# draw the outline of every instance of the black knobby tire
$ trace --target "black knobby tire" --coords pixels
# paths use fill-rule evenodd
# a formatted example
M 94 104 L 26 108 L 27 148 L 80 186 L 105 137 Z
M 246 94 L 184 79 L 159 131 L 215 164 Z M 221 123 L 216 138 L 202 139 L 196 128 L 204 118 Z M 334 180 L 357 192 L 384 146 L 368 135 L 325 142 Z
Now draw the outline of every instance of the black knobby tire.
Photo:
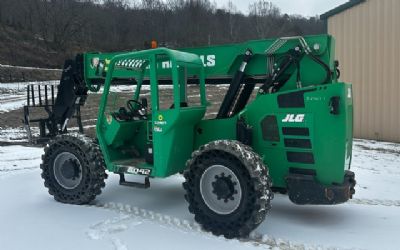
M 268 173 L 268 169 L 264 164 L 260 156 L 249 147 L 237 141 L 225 140 L 218 140 L 201 146 L 199 150 L 193 152 L 192 157 L 187 163 L 187 168 L 184 173 L 185 179 L 183 186 L 186 191 L 185 199 L 189 202 L 189 211 L 195 215 L 195 220 L 202 226 L 204 230 L 209 231 L 216 235 L 223 235 L 227 238 L 241 238 L 245 237 L 263 221 L 271 207 L 270 203 L 273 198 L 273 194 L 271 190 L 272 184 Z M 211 168 L 215 168 L 215 166 L 224 166 L 234 173 L 236 179 L 240 183 L 241 193 L 240 204 L 232 212 L 221 214 L 210 208 L 202 195 L 200 188 L 203 182 L 202 176 Z
M 41 166 L 42 172 L 42 177 L 44 180 L 44 185 L 48 190 L 50 195 L 54 196 L 54 199 L 62 203 L 77 204 L 86 204 L 95 199 L 95 197 L 101 193 L 101 189 L 106 186 L 104 181 L 107 177 L 105 170 L 105 163 L 102 154 L 98 145 L 90 138 L 81 134 L 66 134 L 55 137 L 44 149 L 45 153 L 42 156 L 42 162 Z M 56 178 L 58 174 L 54 170 L 59 168 L 54 164 L 58 155 L 72 155 L 71 159 L 79 166 L 78 172 L 79 178 L 77 182 L 75 177 L 76 185 L 70 188 L 65 186 Z

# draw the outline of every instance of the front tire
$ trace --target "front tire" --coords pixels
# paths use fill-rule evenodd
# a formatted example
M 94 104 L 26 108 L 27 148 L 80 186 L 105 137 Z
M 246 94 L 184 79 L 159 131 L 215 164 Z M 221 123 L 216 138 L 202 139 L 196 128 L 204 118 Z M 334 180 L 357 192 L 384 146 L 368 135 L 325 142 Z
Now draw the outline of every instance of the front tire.
M 59 135 L 46 146 L 44 155 L 42 157 L 41 169 L 45 187 L 47 187 L 50 195 L 53 195 L 55 200 L 63 203 L 76 204 L 86 204 L 94 200 L 96 196 L 100 194 L 102 189 L 105 185 L 104 181 L 107 177 L 105 170 L 105 163 L 98 145 L 90 138 L 80 134 L 74 134 L 70 135 Z
M 189 211 L 195 215 L 195 220 L 202 225 L 204 230 L 209 231 L 216 235 L 223 235 L 227 238 L 245 237 L 262 222 L 270 209 L 270 202 L 273 198 L 273 194 L 270 188 L 271 184 L 267 168 L 260 157 L 249 147 L 237 141 L 224 140 L 220 140 L 209 143 L 203 146 L 192 154 L 192 158 L 187 163 L 187 169 L 184 174 L 186 180 L 183 185 L 186 191 L 185 197 L 189 204 Z

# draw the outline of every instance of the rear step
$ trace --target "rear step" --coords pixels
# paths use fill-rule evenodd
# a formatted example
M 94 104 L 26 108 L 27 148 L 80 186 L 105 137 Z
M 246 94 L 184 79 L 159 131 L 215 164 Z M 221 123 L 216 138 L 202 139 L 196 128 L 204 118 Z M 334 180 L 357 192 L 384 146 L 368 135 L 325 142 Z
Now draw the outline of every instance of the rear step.
M 119 184 L 125 186 L 134 187 L 139 188 L 146 189 L 150 187 L 150 183 L 148 175 L 147 177 L 146 175 L 145 179 L 144 183 L 134 182 L 130 182 L 125 180 L 125 175 L 122 173 L 120 173 L 120 179 Z

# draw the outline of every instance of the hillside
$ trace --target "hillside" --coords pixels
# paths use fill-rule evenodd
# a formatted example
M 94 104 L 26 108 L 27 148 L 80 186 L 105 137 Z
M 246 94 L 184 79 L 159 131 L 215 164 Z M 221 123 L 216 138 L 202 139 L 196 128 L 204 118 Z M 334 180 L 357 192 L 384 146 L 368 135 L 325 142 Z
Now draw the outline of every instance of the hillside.
M 235 6 L 231 5 L 224 9 L 218 9 L 215 4 L 208 0 L 158 1 L 122 1 L 112 0 L 106 1 L 80 0 L 62 1 L 28 0 L 0 0 L 0 64 L 46 68 L 61 68 L 65 59 L 73 57 L 77 53 L 89 51 L 128 51 L 149 48 L 149 42 L 156 39 L 160 44 L 175 48 L 244 42 L 249 40 L 288 36 L 317 34 L 323 32 L 323 23 L 316 17 L 307 18 L 300 16 L 291 16 L 280 12 L 279 8 L 268 1 L 260 0 L 249 5 L 250 12 L 246 15 L 237 10 Z M 5 72 L 0 81 L 9 81 Z
M 7 65 L 14 65 L 47 68 L 61 68 L 63 55 L 58 52 L 47 47 L 43 41 L 35 37 L 35 35 L 29 32 L 22 30 L 18 30 L 12 27 L 4 25 L 0 27 L 0 64 Z

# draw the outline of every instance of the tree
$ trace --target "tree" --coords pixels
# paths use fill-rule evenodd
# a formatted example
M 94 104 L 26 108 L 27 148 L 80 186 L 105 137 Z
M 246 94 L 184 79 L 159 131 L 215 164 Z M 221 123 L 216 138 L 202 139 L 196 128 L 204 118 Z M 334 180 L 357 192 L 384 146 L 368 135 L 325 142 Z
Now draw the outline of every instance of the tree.
M 231 0 L 223 9 L 218 9 L 216 4 L 207 0 L 41 0 L 0 0 L 0 24 L 16 32 L 15 43 L 21 47 L 27 44 L 46 47 L 39 54 L 51 59 L 56 66 L 62 63 L 60 59 L 78 52 L 91 51 L 120 51 L 146 48 L 143 43 L 156 39 L 161 44 L 174 48 L 240 42 L 248 40 L 293 35 L 317 34 L 323 32 L 323 24 L 317 17 L 305 18 L 300 16 L 282 15 L 278 7 L 265 0 L 259 0 L 249 6 L 249 14 L 245 15 L 239 12 Z M 9 56 L 11 64 L 14 59 Z M 33 45 L 31 50 L 35 51 Z
M 279 28 L 276 24 L 280 17 L 280 12 L 279 8 L 274 5 L 270 2 L 264 0 L 260 0 L 249 5 L 249 16 L 253 22 L 255 29 L 259 38 L 265 38 L 273 36 Z

